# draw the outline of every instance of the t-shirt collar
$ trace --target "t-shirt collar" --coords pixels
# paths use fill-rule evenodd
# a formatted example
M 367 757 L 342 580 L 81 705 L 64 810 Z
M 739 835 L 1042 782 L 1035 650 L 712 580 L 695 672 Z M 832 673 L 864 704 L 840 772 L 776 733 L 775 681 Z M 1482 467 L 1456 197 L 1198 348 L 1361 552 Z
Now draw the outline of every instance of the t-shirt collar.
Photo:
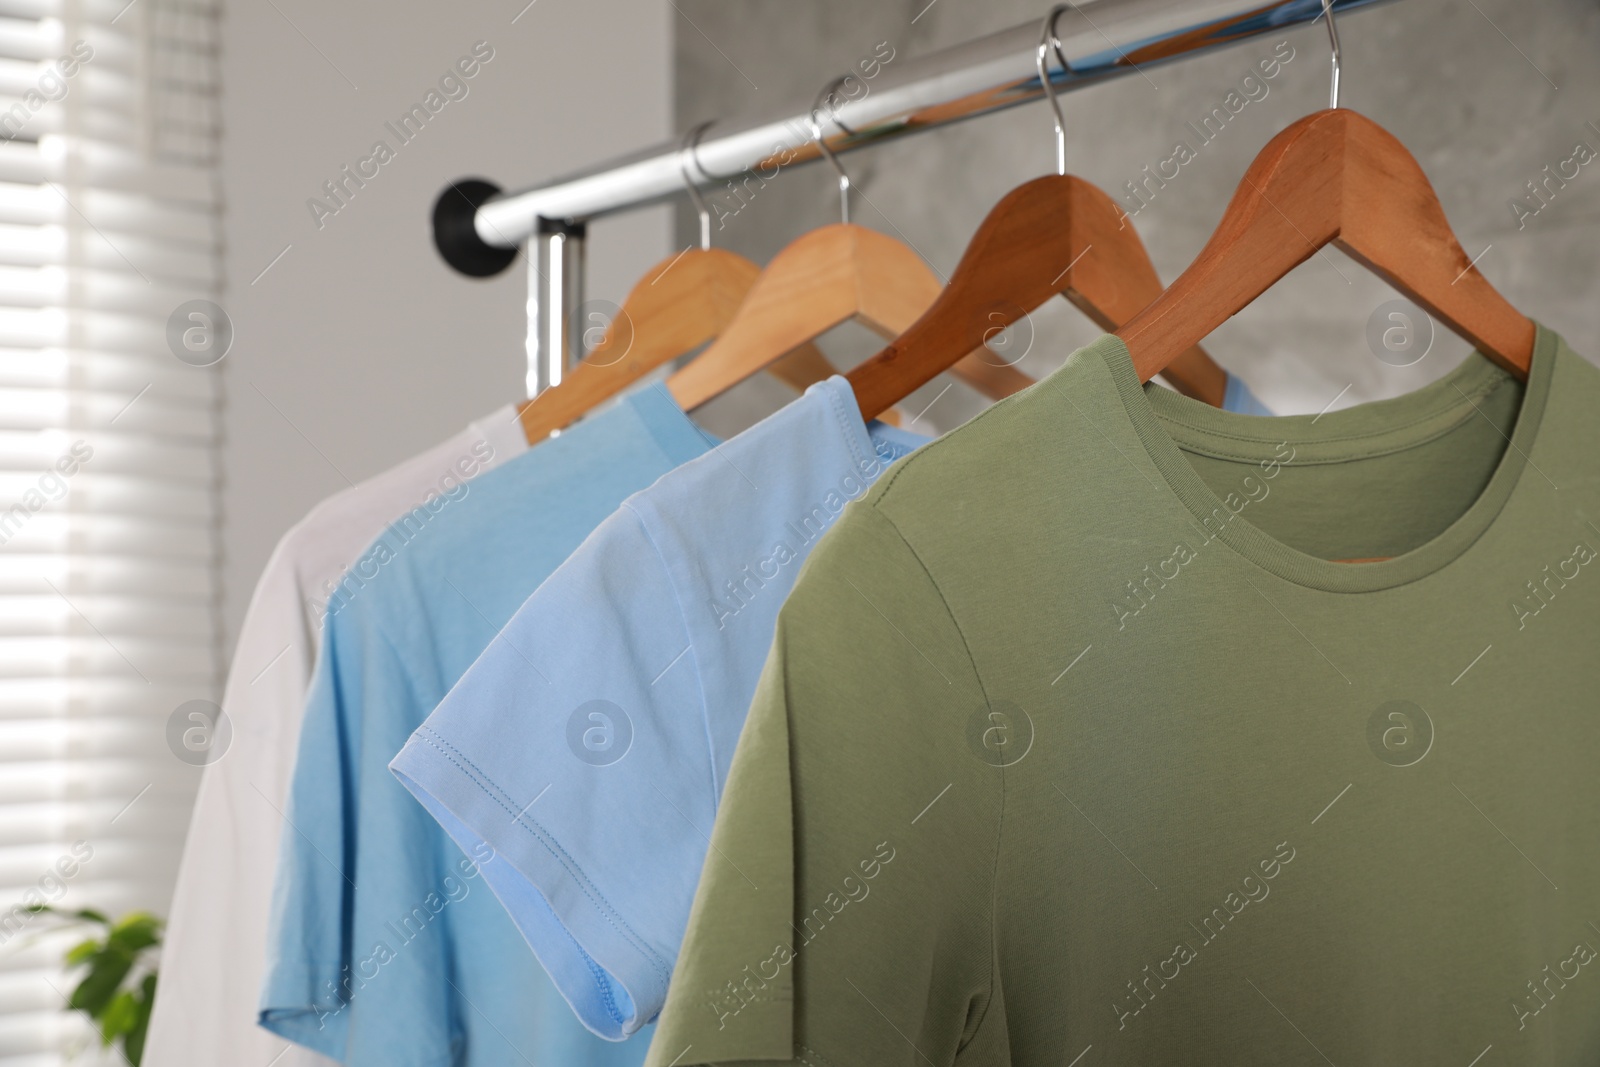
M 1180 447 L 1225 456 L 1229 441 L 1245 456 L 1251 444 L 1271 449 L 1272 443 L 1285 438 L 1318 452 L 1321 462 L 1334 461 L 1342 448 L 1352 460 L 1366 447 L 1400 447 L 1429 433 L 1428 422 L 1450 417 L 1485 388 L 1509 376 L 1477 351 L 1438 382 L 1402 396 L 1316 416 L 1282 416 L 1269 420 L 1218 410 L 1163 389 L 1147 390 L 1139 380 L 1125 344 L 1109 333 L 1072 357 L 1095 360 L 1107 367 L 1132 427 L 1172 492 L 1200 522 L 1228 509 L 1183 455 Z M 1257 566 L 1291 582 L 1328 592 L 1359 593 L 1391 588 L 1424 578 L 1465 553 L 1492 525 L 1522 477 L 1543 419 L 1561 344 L 1556 334 L 1538 325 L 1531 369 L 1508 445 L 1486 487 L 1462 515 L 1435 538 L 1409 552 L 1381 562 L 1350 564 L 1320 559 L 1290 547 L 1243 520 L 1224 523 L 1219 538 Z

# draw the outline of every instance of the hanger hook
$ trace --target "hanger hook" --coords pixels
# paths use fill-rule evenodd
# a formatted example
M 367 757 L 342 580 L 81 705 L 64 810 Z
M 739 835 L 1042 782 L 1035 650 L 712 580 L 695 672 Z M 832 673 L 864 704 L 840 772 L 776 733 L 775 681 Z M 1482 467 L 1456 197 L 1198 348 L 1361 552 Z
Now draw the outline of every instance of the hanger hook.
M 1066 148 L 1063 113 L 1048 68 L 1048 53 L 1052 46 L 1065 71 L 1071 73 L 1071 68 L 1062 53 L 1059 39 L 1055 33 L 1055 24 L 1060 14 L 1073 5 L 1067 4 L 1056 4 L 1044 18 L 1036 54 L 1036 68 L 1045 93 L 1054 115 L 1057 175 L 1066 175 Z
M 1331 56 L 1331 73 L 1330 108 L 1337 109 L 1339 106 L 1341 62 L 1341 47 L 1334 19 L 1333 0 L 1322 0 L 1322 8 L 1330 40 Z
M 850 220 L 849 213 L 849 195 L 851 187 L 850 179 L 832 149 L 827 145 L 818 116 L 818 112 L 826 100 L 830 98 L 837 87 L 851 76 L 845 74 L 829 82 L 818 96 L 810 113 L 810 121 L 813 138 L 822 155 L 828 160 L 838 175 L 841 221 L 848 224 Z M 830 116 L 838 127 L 848 133 L 852 132 L 830 112 Z
M 704 174 L 698 164 L 697 149 L 700 138 L 714 122 L 708 121 L 691 128 L 685 135 L 679 153 L 680 171 L 688 194 L 698 215 L 700 227 L 700 249 L 711 250 L 710 212 L 689 171 L 689 163 L 693 162 L 696 170 Z

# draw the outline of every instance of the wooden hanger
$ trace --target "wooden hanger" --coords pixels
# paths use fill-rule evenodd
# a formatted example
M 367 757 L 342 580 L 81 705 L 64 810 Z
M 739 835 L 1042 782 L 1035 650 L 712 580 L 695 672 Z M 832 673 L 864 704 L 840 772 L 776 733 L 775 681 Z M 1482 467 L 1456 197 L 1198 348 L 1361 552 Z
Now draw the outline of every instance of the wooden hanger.
M 1142 381 L 1162 372 L 1173 355 L 1200 340 L 1317 251 L 1331 242 L 1381 277 L 1505 369 L 1525 380 L 1531 360 L 1536 328 L 1482 277 L 1453 235 L 1440 202 L 1417 161 L 1389 132 L 1356 112 L 1335 107 L 1299 120 L 1272 139 L 1251 165 L 1211 239 L 1191 266 L 1159 297 L 1119 331 Z
M 1174 354 L 1201 339 L 1330 242 L 1385 280 L 1509 372 L 1526 381 L 1531 362 L 1536 327 L 1488 283 L 1462 249 L 1421 166 L 1394 136 L 1364 116 L 1339 107 L 1341 52 L 1331 0 L 1321 0 L 1332 53 L 1330 107 L 1299 120 L 1274 137 L 1251 164 L 1216 230 L 1198 257 L 1162 295 L 1119 331 L 1142 381 L 1160 372 Z
M 737 314 L 704 353 L 669 377 L 666 385 L 681 406 L 689 411 L 766 367 L 778 355 L 810 341 L 843 322 L 853 320 L 888 338 L 907 328 L 937 297 L 943 287 L 931 268 L 907 245 L 882 233 L 849 223 L 833 223 L 802 235 L 776 255 L 758 279 Z M 956 369 L 959 376 L 991 397 L 1006 396 L 1033 383 L 1030 378 L 991 355 L 990 363 L 973 354 Z M 982 346 L 968 346 L 963 356 Z
M 1526 381 L 1537 329 L 1479 274 L 1451 231 L 1441 204 L 1417 161 L 1389 132 L 1356 112 L 1332 107 L 1297 121 L 1270 141 L 1248 170 L 1217 229 L 1198 257 L 1167 291 L 1119 331 L 1142 381 L 1160 372 L 1170 353 L 1203 337 L 1324 246 L 1335 244 L 1470 342 L 1502 368 Z M 1353 565 L 1380 563 L 1389 557 L 1334 560 Z
M 1065 174 L 1065 127 L 1047 67 L 1047 48 L 1055 41 L 1054 22 L 1066 5 L 1059 5 L 1046 16 L 1037 56 L 1038 74 L 1056 117 L 1057 173 L 1030 181 L 1008 193 L 986 216 L 964 252 L 946 288 L 921 317 L 888 346 L 847 374 L 864 417 L 870 418 L 907 396 L 998 330 L 1026 316 L 1056 294 L 1064 296 L 1104 330 L 1117 329 L 1163 291 L 1144 246 L 1123 212 L 1105 193 L 1081 179 Z M 1224 400 L 1228 375 L 1198 347 L 1191 347 L 1165 369 L 1166 377 L 1180 392 L 1219 407 Z
M 923 315 L 884 349 L 847 373 L 864 417 L 872 417 L 903 399 L 1001 327 L 1011 324 L 1060 293 L 1103 329 L 1114 330 L 1161 293 L 1161 284 L 1139 238 L 1107 194 L 1074 176 L 1050 175 L 1029 182 L 1007 194 L 985 218 L 951 276 L 949 284 Z M 1168 380 L 1185 394 L 1219 407 L 1226 391 L 1227 374 L 1196 346 L 1165 368 Z
M 528 442 L 536 443 L 573 423 L 584 414 L 670 360 L 686 354 L 718 336 L 731 321 L 761 271 L 756 264 L 742 256 L 719 248 L 694 248 L 654 266 L 631 290 L 615 320 L 608 326 L 601 340 L 560 384 L 521 404 L 518 415 Z M 815 345 L 799 345 L 767 369 L 798 391 L 837 372 Z
M 818 337 L 845 321 L 857 321 L 885 338 L 900 334 L 937 298 L 942 288 L 939 279 L 915 251 L 901 241 L 849 222 L 850 180 L 824 139 L 817 113 L 837 83 L 824 89 L 812 113 L 812 131 L 817 147 L 838 172 L 842 221 L 803 234 L 772 258 L 729 326 L 701 356 L 668 379 L 667 386 L 684 410 L 691 410 L 769 365 L 776 357 Z M 952 369 L 959 378 L 995 400 L 1033 384 L 1031 379 L 981 346 L 981 341 L 960 354 L 966 357 Z
M 601 340 L 563 382 L 522 404 L 518 414 L 528 442 L 536 443 L 571 424 L 588 411 L 668 361 L 687 354 L 719 335 L 733 318 L 761 271 L 748 258 L 711 247 L 710 213 L 687 168 L 699 138 L 711 124 L 706 123 L 686 132 L 679 165 L 687 192 L 698 214 L 701 244 L 654 266 L 631 290 L 615 320 L 607 326 Z M 772 374 L 799 391 L 838 372 L 815 345 L 803 344 L 787 352 L 769 367 Z M 890 413 L 886 420 L 898 424 L 897 413 Z

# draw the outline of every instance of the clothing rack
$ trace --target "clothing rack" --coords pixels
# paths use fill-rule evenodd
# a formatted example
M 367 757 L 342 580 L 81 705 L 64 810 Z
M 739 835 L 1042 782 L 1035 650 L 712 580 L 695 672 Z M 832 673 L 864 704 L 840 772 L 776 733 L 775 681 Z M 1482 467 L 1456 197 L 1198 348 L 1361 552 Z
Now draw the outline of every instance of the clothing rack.
M 585 225 L 590 219 L 667 200 L 686 191 L 686 179 L 703 188 L 773 180 L 781 170 L 822 158 L 811 127 L 815 115 L 829 150 L 836 154 L 1038 100 L 1045 94 L 1035 67 L 1046 16 L 923 57 L 885 63 L 869 81 L 858 72 L 832 81 L 809 107 L 789 109 L 782 117 L 737 125 L 707 124 L 689 141 L 663 143 L 512 194 L 480 179 L 465 179 L 444 189 L 434 205 L 435 244 L 448 263 L 465 274 L 488 277 L 508 267 L 525 241 L 531 243 L 527 382 L 530 397 L 560 381 L 567 366 L 582 357 L 583 330 L 576 320 L 583 300 Z M 1056 17 L 1049 78 L 1060 93 L 1315 21 L 1322 16 L 1322 0 L 1094 0 L 1065 7 Z M 1381 0 L 1334 0 L 1332 7 L 1340 15 Z

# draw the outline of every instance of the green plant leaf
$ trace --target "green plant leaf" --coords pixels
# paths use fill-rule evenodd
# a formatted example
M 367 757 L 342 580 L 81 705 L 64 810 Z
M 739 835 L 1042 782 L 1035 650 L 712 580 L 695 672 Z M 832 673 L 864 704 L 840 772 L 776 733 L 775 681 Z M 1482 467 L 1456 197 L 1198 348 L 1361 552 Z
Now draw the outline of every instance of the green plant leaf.
M 104 940 L 92 937 L 75 944 L 63 957 L 68 967 L 87 967 L 87 972 L 68 998 L 68 1010 L 82 1011 L 97 1025 L 103 1047 L 121 1041 L 124 1056 L 132 1067 L 140 1067 L 157 981 L 156 971 L 139 965 L 148 950 L 160 945 L 165 922 L 149 912 L 134 911 L 113 921 L 100 911 L 86 908 L 69 913 L 45 904 L 28 907 L 30 913 L 52 913 L 69 925 L 74 922 L 93 922 L 106 928 Z M 130 988 L 124 989 L 123 984 L 137 967 L 146 972 Z
M 138 1020 L 138 1010 L 134 992 L 125 991 L 116 995 L 109 1003 L 99 1019 L 102 1046 L 109 1046 L 115 1040 L 130 1031 Z
M 104 949 L 90 957 L 90 972 L 73 991 L 68 1004 L 70 1008 L 83 1011 L 97 1021 L 116 994 L 118 988 L 135 962 L 134 954 L 108 944 Z
M 89 938 L 76 945 L 66 953 L 64 959 L 67 966 L 76 966 L 86 962 L 103 947 L 103 942 L 95 938 Z
M 134 1025 L 125 1036 L 123 1042 L 124 1054 L 131 1067 L 140 1067 L 157 984 L 157 974 L 149 973 L 142 980 L 137 998 L 138 1016 Z
M 135 954 L 142 949 L 160 943 L 160 921 L 148 913 L 136 912 L 128 915 L 119 920 L 112 926 L 107 942 Z
M 27 905 L 24 909 L 28 914 L 53 914 L 64 918 L 90 921 L 109 926 L 111 921 L 102 913 L 94 909 L 87 908 L 69 912 L 59 909 L 47 904 Z

